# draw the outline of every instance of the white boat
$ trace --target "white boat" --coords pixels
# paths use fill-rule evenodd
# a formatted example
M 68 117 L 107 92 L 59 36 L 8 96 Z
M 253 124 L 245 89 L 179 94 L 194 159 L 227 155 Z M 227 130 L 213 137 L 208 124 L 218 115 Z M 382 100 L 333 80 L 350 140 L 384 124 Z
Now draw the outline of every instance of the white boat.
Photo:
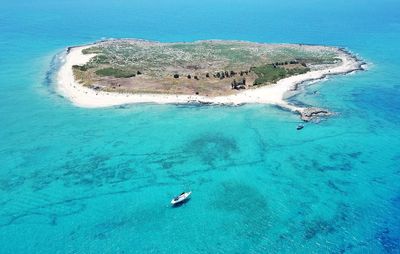
M 173 205 L 178 204 L 186 200 L 191 195 L 191 191 L 187 192 L 183 192 L 178 196 L 171 200 L 171 204 Z

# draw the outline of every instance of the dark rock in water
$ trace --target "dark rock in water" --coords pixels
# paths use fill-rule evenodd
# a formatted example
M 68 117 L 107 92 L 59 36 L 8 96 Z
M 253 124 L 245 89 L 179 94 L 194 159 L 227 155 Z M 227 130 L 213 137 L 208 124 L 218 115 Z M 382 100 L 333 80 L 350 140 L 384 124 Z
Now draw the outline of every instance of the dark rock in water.
M 310 107 L 311 108 L 307 108 L 300 112 L 302 120 L 307 122 L 312 120 L 316 118 L 329 116 L 333 114 L 332 113 L 324 109 L 320 108 Z
M 188 75 L 187 78 L 190 79 L 191 79 L 191 75 Z
M 137 75 L 141 75 L 142 73 L 139 71 L 137 71 Z
M 194 76 L 195 81 L 196 80 L 199 80 L 198 76 Z
M 209 78 L 210 77 L 209 73 L 206 73 L 206 77 Z
M 175 79 L 179 78 L 179 75 L 178 74 L 174 74 L 174 78 L 177 78 Z

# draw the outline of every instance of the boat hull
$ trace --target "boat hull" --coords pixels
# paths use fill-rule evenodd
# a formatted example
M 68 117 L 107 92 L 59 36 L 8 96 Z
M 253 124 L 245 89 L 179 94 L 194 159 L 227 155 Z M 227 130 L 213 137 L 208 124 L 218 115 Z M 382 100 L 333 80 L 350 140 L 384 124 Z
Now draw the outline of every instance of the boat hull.
M 187 192 L 171 200 L 171 205 L 176 205 L 184 202 L 188 200 L 190 195 L 191 195 L 191 192 Z

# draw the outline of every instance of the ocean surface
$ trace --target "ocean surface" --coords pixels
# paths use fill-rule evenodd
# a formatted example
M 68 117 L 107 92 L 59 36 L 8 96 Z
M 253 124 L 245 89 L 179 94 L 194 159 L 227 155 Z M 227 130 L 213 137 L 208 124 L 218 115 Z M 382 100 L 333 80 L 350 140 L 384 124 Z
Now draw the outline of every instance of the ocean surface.
M 333 0 L 325 1 L 309 0 L 287 1 L 257 0 L 241 1 L 181 0 L 161 1 L 15 0 L 0 3 L 0 254 L 63 253 L 336 253 L 400 253 L 400 2 L 396 0 Z M 368 71 L 331 78 L 321 83 L 303 87 L 300 94 L 290 99 L 294 102 L 329 108 L 338 114 L 320 123 L 308 123 L 302 131 L 295 130 L 300 121 L 297 115 L 266 105 L 250 105 L 235 107 L 212 106 L 136 105 L 103 109 L 78 108 L 56 93 L 52 77 L 56 68 L 52 58 L 70 46 L 93 42 L 105 38 L 139 38 L 166 42 L 189 41 L 208 39 L 230 39 L 262 42 L 324 44 L 345 47 L 368 63 Z M 168 204 L 173 196 L 187 190 L 193 191 L 191 201 L 174 209 Z

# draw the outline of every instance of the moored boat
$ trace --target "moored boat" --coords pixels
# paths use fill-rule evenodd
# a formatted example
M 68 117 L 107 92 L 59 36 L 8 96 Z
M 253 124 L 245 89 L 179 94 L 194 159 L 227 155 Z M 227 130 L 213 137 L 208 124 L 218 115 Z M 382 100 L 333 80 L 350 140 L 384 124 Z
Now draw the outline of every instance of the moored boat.
M 182 192 L 182 193 L 171 200 L 171 204 L 174 205 L 181 203 L 186 200 L 188 199 L 191 194 L 191 191 L 187 192 Z

